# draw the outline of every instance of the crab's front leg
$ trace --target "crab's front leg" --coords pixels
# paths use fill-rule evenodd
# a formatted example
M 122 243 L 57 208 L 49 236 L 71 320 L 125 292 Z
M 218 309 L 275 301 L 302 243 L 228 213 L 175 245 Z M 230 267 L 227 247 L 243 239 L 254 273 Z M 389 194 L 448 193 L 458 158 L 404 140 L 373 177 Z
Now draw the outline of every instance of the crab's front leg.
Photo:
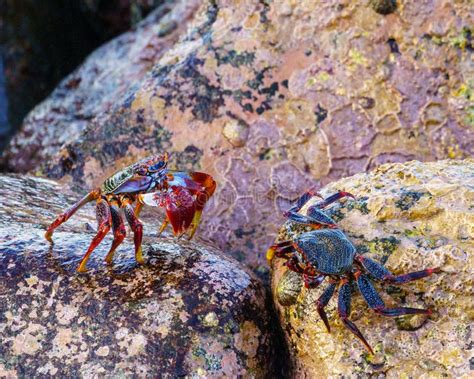
M 121 200 L 122 207 L 124 208 L 124 213 L 128 223 L 134 234 L 135 256 L 137 263 L 141 264 L 145 263 L 142 252 L 142 246 L 141 246 L 143 234 L 143 225 L 139 219 L 135 216 L 135 210 L 132 206 L 132 199 L 126 197 Z
M 270 246 L 266 253 L 266 257 L 269 264 L 270 264 L 273 259 L 274 256 L 284 258 L 282 257 L 288 258 L 292 255 L 291 254 L 295 252 L 295 247 L 294 249 L 293 241 L 289 240 L 285 240 Z
M 52 238 L 55 229 L 60 225 L 65 222 L 84 205 L 92 201 L 100 198 L 100 190 L 95 190 L 90 192 L 80 200 L 73 205 L 63 213 L 58 216 L 50 225 L 45 233 L 45 237 L 49 242 L 53 243 Z
M 439 268 L 431 268 L 423 270 L 400 275 L 394 275 L 387 269 L 382 265 L 371 259 L 358 254 L 355 258 L 355 261 L 361 264 L 369 273 L 374 279 L 390 283 L 397 284 L 401 284 L 427 277 L 434 273 L 438 273 L 442 270 Z
M 285 213 L 285 215 L 290 213 L 288 212 L 292 212 L 296 213 L 299 212 L 304 205 L 312 198 L 317 196 L 318 197 L 322 198 L 322 197 L 319 193 L 312 190 L 308 190 L 301 196 L 296 200 L 296 204 Z
M 98 228 L 96 236 L 92 240 L 88 249 L 81 261 L 79 266 L 77 270 L 79 272 L 87 272 L 86 265 L 89 258 L 94 249 L 98 246 L 105 236 L 109 231 L 111 226 L 111 214 L 110 210 L 109 205 L 105 199 L 100 198 L 97 202 L 96 208 L 96 212 L 98 224 Z
M 114 237 L 111 248 L 106 256 L 105 261 L 107 264 L 111 264 L 113 259 L 114 254 L 117 248 L 123 241 L 126 236 L 126 231 L 122 216 L 121 216 L 117 200 L 113 198 L 110 202 L 110 208 L 111 214 L 112 226 Z

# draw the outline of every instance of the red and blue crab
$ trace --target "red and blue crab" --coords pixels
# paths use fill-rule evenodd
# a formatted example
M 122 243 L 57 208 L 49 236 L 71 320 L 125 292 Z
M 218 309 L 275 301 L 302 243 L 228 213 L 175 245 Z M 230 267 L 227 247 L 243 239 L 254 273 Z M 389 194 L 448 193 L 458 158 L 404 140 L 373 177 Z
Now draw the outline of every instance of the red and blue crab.
M 203 208 L 215 191 L 216 183 L 210 175 L 199 172 L 188 172 L 172 171 L 167 169 L 168 153 L 152 156 L 141 160 L 117 172 L 103 182 L 100 188 L 95 189 L 60 215 L 56 219 L 48 228 L 45 234 L 46 239 L 52 243 L 52 234 L 57 227 L 66 221 L 80 208 L 91 201 L 96 201 L 96 212 L 98 223 L 98 231 L 81 261 L 77 271 L 86 272 L 86 265 L 90 255 L 112 227 L 114 238 L 111 247 L 105 259 L 106 263 L 111 264 L 115 252 L 126 236 L 125 226 L 121 213 L 121 208 L 134 235 L 135 255 L 137 263 L 144 263 L 141 246 L 143 229 L 142 224 L 138 218 L 143 205 L 164 207 L 166 211 L 166 217 L 160 229 L 159 234 L 171 223 L 174 235 L 179 236 L 188 232 L 191 239 L 199 224 Z
M 267 252 L 267 259 L 271 262 L 274 256 L 287 259 L 286 264 L 289 270 L 296 272 L 303 276 L 303 281 L 306 288 L 316 288 L 326 279 L 329 284 L 317 301 L 317 310 L 327 329 L 330 333 L 330 326 L 324 309 L 336 291 L 338 291 L 338 314 L 345 327 L 361 340 L 372 355 L 373 350 L 358 328 L 349 318 L 351 310 L 351 285 L 355 282 L 365 301 L 372 310 L 382 315 L 393 317 L 414 314 L 431 314 L 431 310 L 401 307 L 391 308 L 386 307 L 383 301 L 373 286 L 372 280 L 393 284 L 401 284 L 420 279 L 440 271 L 437 267 L 400 275 L 394 275 L 381 264 L 362 255 L 356 253 L 356 248 L 335 223 L 323 210 L 332 203 L 344 197 L 354 197 L 348 192 L 339 192 L 309 207 L 306 216 L 298 213 L 314 194 L 307 191 L 285 215 L 290 221 L 314 228 L 313 230 L 301 234 L 296 238 L 279 242 L 271 246 Z

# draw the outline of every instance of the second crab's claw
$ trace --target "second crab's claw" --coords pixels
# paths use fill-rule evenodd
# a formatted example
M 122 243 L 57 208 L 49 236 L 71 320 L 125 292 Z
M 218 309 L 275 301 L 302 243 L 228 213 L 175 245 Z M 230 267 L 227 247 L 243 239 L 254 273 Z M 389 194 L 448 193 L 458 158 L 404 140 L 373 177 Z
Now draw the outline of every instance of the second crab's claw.
M 274 258 L 276 249 L 274 245 L 272 245 L 266 252 L 266 258 L 269 265 L 271 265 L 273 258 Z

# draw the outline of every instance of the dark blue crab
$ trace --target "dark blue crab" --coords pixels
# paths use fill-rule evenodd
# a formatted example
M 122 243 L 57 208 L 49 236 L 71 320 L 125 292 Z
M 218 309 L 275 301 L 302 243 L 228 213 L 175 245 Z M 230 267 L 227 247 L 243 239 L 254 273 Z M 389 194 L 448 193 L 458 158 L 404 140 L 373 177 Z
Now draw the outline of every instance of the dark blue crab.
M 324 213 L 323 209 L 332 203 L 344 197 L 354 197 L 348 192 L 339 192 L 323 200 L 308 208 L 306 217 L 297 212 L 316 194 L 307 191 L 285 215 L 291 221 L 315 228 L 314 230 L 301 234 L 293 240 L 285 240 L 271 246 L 267 253 L 267 258 L 271 261 L 274 256 L 288 259 L 286 265 L 289 269 L 302 275 L 305 287 L 310 288 L 316 288 L 328 277 L 329 284 L 317 301 L 317 310 L 329 333 L 331 329 L 324 309 L 337 289 L 338 293 L 338 314 L 345 327 L 360 339 L 372 355 L 373 350 L 355 324 L 349 319 L 351 302 L 351 283 L 356 282 L 360 292 L 370 308 L 382 315 L 392 317 L 413 314 L 431 314 L 431 310 L 401 307 L 393 308 L 387 308 L 372 284 L 372 280 L 393 284 L 400 284 L 423 278 L 440 271 L 438 267 L 401 275 L 394 275 L 379 263 L 356 253 L 356 249 L 330 217 Z

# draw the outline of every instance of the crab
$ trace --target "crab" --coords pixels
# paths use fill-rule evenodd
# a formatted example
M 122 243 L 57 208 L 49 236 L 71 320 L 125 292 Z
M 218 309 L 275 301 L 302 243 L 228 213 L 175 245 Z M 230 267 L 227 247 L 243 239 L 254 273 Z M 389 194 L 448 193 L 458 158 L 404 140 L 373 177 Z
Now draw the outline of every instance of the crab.
M 391 317 L 418 314 L 430 315 L 432 310 L 401 307 L 391 308 L 386 307 L 382 299 L 374 287 L 373 280 L 397 285 L 427 277 L 441 270 L 437 267 L 400 275 L 395 275 L 378 262 L 356 253 L 356 248 L 336 224 L 333 219 L 324 212 L 324 208 L 345 197 L 355 197 L 347 192 L 339 192 L 308 207 L 306 215 L 299 214 L 299 210 L 315 195 L 322 196 L 309 191 L 298 199 L 297 204 L 284 214 L 292 222 L 306 226 L 312 229 L 299 235 L 298 237 L 276 243 L 267 250 L 267 258 L 270 264 L 274 257 L 287 258 L 286 265 L 288 269 L 302 275 L 304 286 L 309 289 L 317 288 L 327 277 L 329 284 L 317 301 L 317 311 L 329 333 L 330 327 L 325 309 L 337 288 L 338 294 L 338 315 L 344 326 L 360 340 L 372 355 L 373 350 L 358 328 L 349 318 L 351 310 L 351 289 L 352 283 L 356 282 L 359 290 L 369 307 L 378 314 Z
M 191 240 L 200 222 L 202 211 L 205 205 L 214 192 L 217 184 L 210 175 L 200 172 L 188 172 L 172 171 L 167 169 L 168 153 L 163 154 L 151 156 L 141 160 L 117 172 L 105 180 L 101 186 L 93 190 L 55 219 L 46 230 L 45 237 L 49 242 L 53 243 L 52 236 L 55 229 L 70 218 L 76 211 L 91 201 L 96 201 L 96 213 L 98 224 L 97 233 L 91 242 L 77 269 L 78 272 L 87 272 L 86 265 L 90 255 L 112 228 L 114 237 L 111 247 L 105 258 L 106 264 L 111 264 L 117 247 L 122 243 L 126 235 L 126 230 L 120 209 L 122 209 L 126 219 L 134 235 L 135 257 L 138 264 L 144 263 L 141 245 L 142 241 L 143 227 L 138 217 L 144 205 L 164 207 L 166 211 L 166 216 L 159 230 L 159 236 L 164 231 L 168 224 L 172 225 L 174 235 L 180 237 L 187 233 Z

